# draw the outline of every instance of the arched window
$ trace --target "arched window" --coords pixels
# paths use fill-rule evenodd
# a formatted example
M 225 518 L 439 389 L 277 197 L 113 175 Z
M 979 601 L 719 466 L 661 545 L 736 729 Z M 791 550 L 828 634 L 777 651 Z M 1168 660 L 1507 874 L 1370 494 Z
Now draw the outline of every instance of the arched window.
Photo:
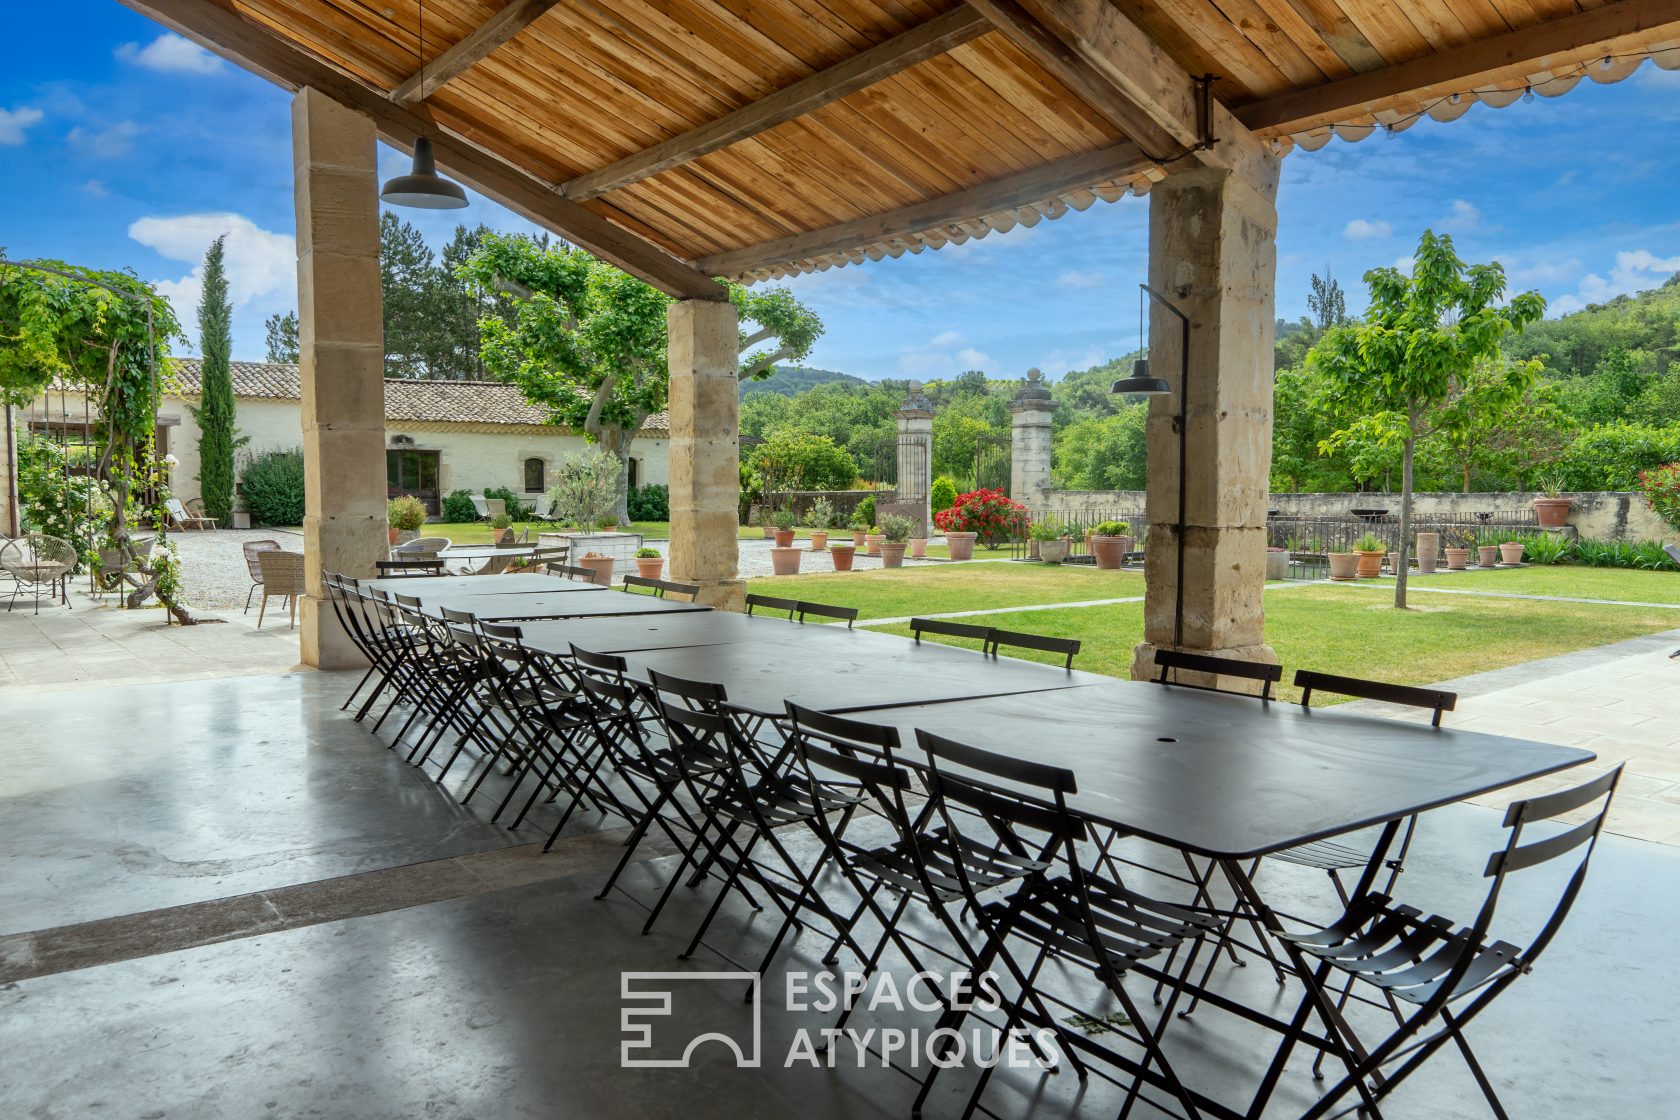
M 544 490 L 545 464 L 544 459 L 532 457 L 524 460 L 524 488 L 526 492 L 539 493 Z

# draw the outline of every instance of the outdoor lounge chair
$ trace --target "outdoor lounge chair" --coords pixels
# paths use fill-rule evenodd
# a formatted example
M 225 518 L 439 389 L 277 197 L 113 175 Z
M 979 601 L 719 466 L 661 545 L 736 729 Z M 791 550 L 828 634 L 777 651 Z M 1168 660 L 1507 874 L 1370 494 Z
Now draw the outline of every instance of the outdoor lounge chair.
M 418 537 L 410 541 L 399 543 L 391 549 L 392 559 L 418 559 L 435 558 L 437 554 L 447 549 L 452 543 L 449 538 L 440 536 Z
M 180 500 L 172 497 L 166 500 L 165 507 L 171 523 L 169 527 L 181 530 L 194 530 L 215 529 L 216 520 L 200 516 L 194 516 Z
M 477 518 L 481 520 L 487 520 L 491 515 L 489 511 L 488 502 L 484 495 L 480 494 L 470 495 L 470 500 L 474 508 Z
M 534 499 L 529 518 L 536 521 L 549 522 L 553 521 L 553 501 L 547 494 L 541 494 Z
M 277 597 L 286 599 L 290 610 L 290 625 L 295 628 L 297 600 L 304 592 L 304 557 L 302 553 L 282 550 L 258 552 L 258 562 L 261 569 L 263 594 L 259 612 L 258 626 L 261 628 L 268 600 Z

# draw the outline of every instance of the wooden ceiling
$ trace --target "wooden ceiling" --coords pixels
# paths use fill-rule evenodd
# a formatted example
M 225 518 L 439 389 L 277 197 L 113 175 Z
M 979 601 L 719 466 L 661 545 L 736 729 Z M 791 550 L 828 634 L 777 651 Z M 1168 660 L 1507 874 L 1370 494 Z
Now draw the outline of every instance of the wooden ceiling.
M 1141 192 L 1183 163 L 1227 165 L 1264 181 L 1291 147 L 1460 115 L 1476 101 L 1505 104 L 1529 90 L 1554 96 L 1583 79 L 1621 79 L 1645 59 L 1680 68 L 1680 0 L 1066 0 L 427 0 L 423 88 L 417 0 L 122 0 L 129 6 L 291 89 L 311 84 L 372 116 L 386 140 L 406 149 L 427 119 L 443 166 L 473 187 L 679 297 L 717 298 L 709 277 L 763 278 L 918 251 Z M 1205 104 L 1196 79 L 1213 77 Z

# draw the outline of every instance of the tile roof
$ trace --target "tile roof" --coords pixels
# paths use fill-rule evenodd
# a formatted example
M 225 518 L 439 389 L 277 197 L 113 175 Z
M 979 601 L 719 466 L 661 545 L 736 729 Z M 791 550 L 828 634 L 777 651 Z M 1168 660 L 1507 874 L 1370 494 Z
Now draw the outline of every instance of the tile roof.
M 547 425 L 547 412 L 529 403 L 514 385 L 491 381 L 413 380 L 385 379 L 386 420 L 413 423 L 479 423 L 521 425 Z M 301 380 L 298 365 L 289 363 L 234 362 L 231 366 L 236 397 L 252 399 L 301 400 Z M 200 360 L 191 358 L 174 358 L 178 395 L 196 397 L 202 392 Z M 668 413 L 661 412 L 647 418 L 642 431 L 668 431 Z

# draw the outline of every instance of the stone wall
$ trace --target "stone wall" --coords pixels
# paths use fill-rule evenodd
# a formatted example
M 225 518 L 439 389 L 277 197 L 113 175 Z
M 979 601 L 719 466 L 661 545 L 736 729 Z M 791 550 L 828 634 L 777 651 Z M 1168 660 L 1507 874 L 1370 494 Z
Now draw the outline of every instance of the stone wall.
M 1640 494 L 1623 492 L 1580 492 L 1563 495 L 1574 499 L 1568 523 L 1582 539 L 1680 540 L 1680 536 L 1651 511 Z M 1308 518 L 1338 518 L 1348 516 L 1353 508 L 1385 508 L 1396 517 L 1400 509 L 1400 495 L 1385 493 L 1273 493 L 1269 497 L 1269 507 L 1285 516 Z M 1414 511 L 1421 515 L 1452 517 L 1474 520 L 1476 514 L 1519 512 L 1527 516 L 1534 498 L 1544 496 L 1535 492 L 1433 493 L 1414 494 Z M 1142 509 L 1145 496 L 1142 491 L 1051 491 L 1045 512 L 1082 518 L 1114 511 Z

